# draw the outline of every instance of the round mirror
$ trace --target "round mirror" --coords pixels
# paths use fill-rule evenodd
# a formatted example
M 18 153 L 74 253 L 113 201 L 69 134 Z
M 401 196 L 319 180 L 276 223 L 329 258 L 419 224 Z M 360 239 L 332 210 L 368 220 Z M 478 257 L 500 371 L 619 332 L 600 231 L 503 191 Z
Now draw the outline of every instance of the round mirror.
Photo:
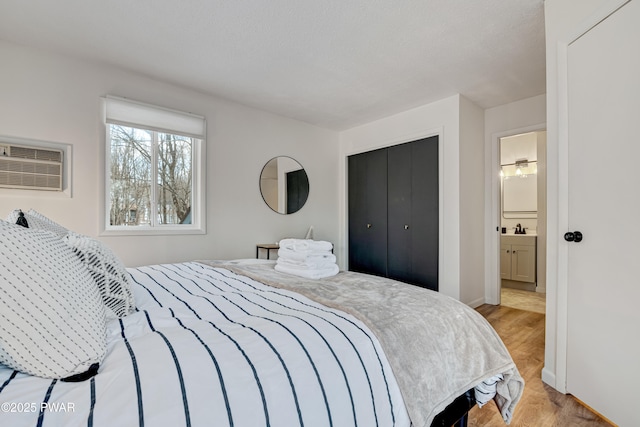
M 268 161 L 263 168 L 260 177 L 260 190 L 265 203 L 274 211 L 281 214 L 288 214 L 295 213 L 303 207 L 308 197 L 309 191 L 309 184 L 308 177 L 303 167 L 295 159 L 285 156 L 279 156 Z

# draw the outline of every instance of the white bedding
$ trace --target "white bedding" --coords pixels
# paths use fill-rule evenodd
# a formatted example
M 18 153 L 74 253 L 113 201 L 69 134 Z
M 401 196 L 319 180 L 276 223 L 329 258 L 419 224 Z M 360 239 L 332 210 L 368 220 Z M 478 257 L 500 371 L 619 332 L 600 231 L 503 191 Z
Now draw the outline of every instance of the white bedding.
M 238 279 L 234 274 L 195 262 L 128 269 L 133 279 L 137 312 L 119 320 L 108 322 L 108 353 L 95 378 L 79 383 L 68 383 L 29 376 L 0 366 L 0 426 L 242 426 L 408 426 L 410 422 L 395 378 L 377 339 L 360 321 L 345 313 L 316 303 L 296 293 L 264 285 L 246 277 Z

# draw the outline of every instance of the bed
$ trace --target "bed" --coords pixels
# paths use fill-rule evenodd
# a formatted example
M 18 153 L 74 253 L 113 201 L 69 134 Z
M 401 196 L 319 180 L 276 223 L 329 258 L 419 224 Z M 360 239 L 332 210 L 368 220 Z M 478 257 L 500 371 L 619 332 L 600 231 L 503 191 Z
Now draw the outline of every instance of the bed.
M 31 375 L 0 363 L 0 426 L 351 426 L 399 426 L 464 425 L 466 412 L 477 402 L 495 401 L 507 424 L 524 388 L 522 378 L 497 334 L 477 312 L 451 298 L 422 288 L 348 271 L 320 280 L 305 279 L 276 271 L 271 263 L 238 261 L 197 261 L 132 268 L 117 274 L 131 286 L 131 299 L 117 300 L 116 292 L 100 294 L 108 307 L 129 305 L 126 313 L 111 312 L 104 323 L 106 338 L 100 361 L 79 378 Z M 36 265 L 42 257 L 31 243 L 15 251 L 18 241 L 11 243 L 12 252 L 4 251 L 17 231 L 0 221 L 0 252 L 9 260 L 0 276 L 0 314 L 5 321 L 11 309 L 10 294 L 23 292 L 7 287 L 9 271 L 25 256 Z M 92 266 L 106 249 L 87 238 L 70 239 L 63 229 L 55 233 L 31 232 L 55 246 L 60 238 L 75 248 L 73 254 Z M 116 281 L 89 273 L 82 278 L 113 288 Z M 0 323 L 0 345 L 6 346 L 8 325 Z M 103 270 L 113 273 L 118 260 L 108 257 Z M 30 275 L 40 267 L 28 264 L 16 276 Z M 72 294 L 90 293 L 73 289 Z M 51 263 L 58 269 L 58 257 Z

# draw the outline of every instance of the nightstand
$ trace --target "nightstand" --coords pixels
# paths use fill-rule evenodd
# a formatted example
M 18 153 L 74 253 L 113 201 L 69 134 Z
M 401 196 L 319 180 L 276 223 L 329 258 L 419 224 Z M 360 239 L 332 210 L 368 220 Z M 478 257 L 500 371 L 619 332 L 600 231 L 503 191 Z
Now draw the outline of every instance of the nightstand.
M 256 247 L 256 258 L 259 259 L 260 251 L 261 249 L 266 250 L 267 255 L 267 259 L 270 259 L 270 254 L 271 250 L 278 250 L 279 248 L 279 244 L 257 244 Z

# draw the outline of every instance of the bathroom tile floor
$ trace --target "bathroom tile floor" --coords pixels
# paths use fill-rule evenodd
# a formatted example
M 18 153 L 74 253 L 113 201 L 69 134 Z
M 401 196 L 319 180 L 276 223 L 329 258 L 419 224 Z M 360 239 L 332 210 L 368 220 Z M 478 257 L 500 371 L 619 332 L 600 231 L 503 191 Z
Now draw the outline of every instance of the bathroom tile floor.
M 544 314 L 546 309 L 546 293 L 541 293 L 502 287 L 501 292 L 501 305 L 504 306 Z

